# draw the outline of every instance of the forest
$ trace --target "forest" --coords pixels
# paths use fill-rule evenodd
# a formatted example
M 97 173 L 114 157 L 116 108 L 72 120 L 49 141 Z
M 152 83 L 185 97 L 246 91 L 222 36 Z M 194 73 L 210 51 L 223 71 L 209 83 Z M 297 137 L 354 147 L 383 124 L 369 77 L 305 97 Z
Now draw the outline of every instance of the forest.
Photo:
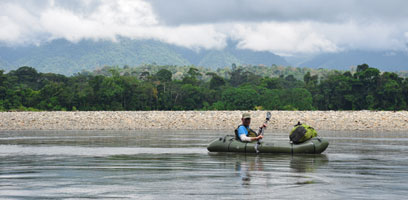
M 0 70 L 0 111 L 71 111 L 162 110 L 390 110 L 395 111 L 408 109 L 408 78 L 404 78 L 393 72 L 382 72 L 365 64 L 359 65 L 353 70 L 348 71 L 292 69 L 290 74 L 287 68 L 260 66 L 238 66 L 234 64 L 229 68 L 214 70 L 192 66 L 168 66 L 148 65 L 132 68 L 128 66 L 121 67 L 107 67 L 90 72 L 86 71 L 69 76 L 51 73 L 40 73 L 34 68 L 26 66 L 7 72 Z

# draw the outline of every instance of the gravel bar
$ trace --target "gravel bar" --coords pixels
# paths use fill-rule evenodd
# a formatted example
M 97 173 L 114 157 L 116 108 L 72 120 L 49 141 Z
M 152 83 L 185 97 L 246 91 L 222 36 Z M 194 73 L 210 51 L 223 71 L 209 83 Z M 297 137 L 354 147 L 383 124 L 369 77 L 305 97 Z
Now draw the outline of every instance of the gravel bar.
M 54 112 L 0 112 L 0 130 L 107 130 L 130 130 L 153 129 L 196 130 L 234 130 L 240 123 L 241 113 L 248 112 L 252 114 L 252 127 L 255 128 L 264 122 L 266 111 L 75 111 L 72 112 L 60 111 Z M 399 111 L 395 112 L 391 111 L 271 111 L 272 117 L 268 130 L 289 130 L 299 121 L 310 125 L 318 130 L 343 131 L 357 130 L 362 131 L 403 131 L 408 130 L 408 111 Z

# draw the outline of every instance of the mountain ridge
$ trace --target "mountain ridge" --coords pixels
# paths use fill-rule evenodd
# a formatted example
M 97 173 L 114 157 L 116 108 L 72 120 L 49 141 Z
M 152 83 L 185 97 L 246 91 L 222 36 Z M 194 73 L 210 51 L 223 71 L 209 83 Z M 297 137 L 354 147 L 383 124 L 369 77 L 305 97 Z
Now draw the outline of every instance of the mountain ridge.
M 122 66 L 127 65 L 134 66 L 153 63 L 161 65 L 193 65 L 207 67 L 212 69 L 221 67 L 230 66 L 232 63 L 241 64 L 289 65 L 284 58 L 269 52 L 254 52 L 247 50 L 240 50 L 233 47 L 228 47 L 221 50 L 207 50 L 203 49 L 197 52 L 193 50 L 153 40 L 139 40 L 121 39 L 117 42 L 84 40 L 74 43 L 61 39 L 37 46 L 12 47 L 0 46 L 0 69 L 11 70 L 16 69 L 21 66 L 32 66 L 42 72 L 47 72 L 60 73 L 68 75 L 85 70 L 92 70 L 98 67 L 107 66 Z M 260 63 L 253 63 L 256 59 Z
M 408 53 L 403 51 L 371 51 L 353 50 L 334 53 L 326 53 L 318 55 L 312 58 L 306 59 L 295 66 L 299 67 L 322 68 L 336 69 L 341 70 L 348 70 L 352 67 L 365 63 L 372 67 L 375 67 L 383 71 L 404 71 L 408 70 Z
M 54 40 L 40 45 L 10 47 L 4 45 L 0 45 L 0 68 L 7 71 L 16 69 L 22 66 L 30 66 L 35 68 L 41 72 L 51 72 L 69 75 L 86 70 L 90 71 L 105 66 L 138 66 L 144 64 L 171 65 L 186 66 L 192 65 L 206 67 L 212 69 L 223 68 L 232 64 L 241 65 L 287 66 L 344 70 L 348 70 L 352 67 L 365 63 L 382 71 L 408 71 L 408 53 L 403 51 L 370 51 L 354 50 L 332 53 L 323 53 L 318 55 L 301 57 L 291 59 L 288 57 L 283 57 L 267 51 L 254 51 L 246 49 L 238 49 L 235 41 L 227 41 L 227 46 L 223 49 L 205 49 L 195 50 L 166 43 L 155 40 L 133 40 L 124 38 L 120 38 L 117 42 L 102 40 L 97 41 L 89 40 L 82 40 L 76 43 L 71 42 L 63 39 Z

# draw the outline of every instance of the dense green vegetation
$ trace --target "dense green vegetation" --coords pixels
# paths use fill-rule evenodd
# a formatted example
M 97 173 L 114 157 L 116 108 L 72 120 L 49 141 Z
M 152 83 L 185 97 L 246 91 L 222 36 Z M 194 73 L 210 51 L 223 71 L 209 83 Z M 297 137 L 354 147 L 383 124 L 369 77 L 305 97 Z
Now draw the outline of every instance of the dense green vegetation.
M 257 66 L 251 67 L 238 67 L 234 65 L 230 68 L 219 69 L 215 72 L 204 68 L 148 65 L 136 68 L 124 67 L 108 67 L 91 72 L 79 73 L 69 77 L 63 75 L 50 73 L 38 73 L 34 68 L 24 67 L 5 73 L 0 69 L 0 110 L 171 110 L 251 110 L 255 109 L 276 110 L 401 110 L 407 109 L 408 95 L 408 79 L 399 77 L 397 73 L 381 72 L 377 69 L 364 64 L 358 66 L 356 71 L 341 71 L 313 70 L 301 68 L 286 68 Z M 299 78 L 300 73 L 304 76 Z

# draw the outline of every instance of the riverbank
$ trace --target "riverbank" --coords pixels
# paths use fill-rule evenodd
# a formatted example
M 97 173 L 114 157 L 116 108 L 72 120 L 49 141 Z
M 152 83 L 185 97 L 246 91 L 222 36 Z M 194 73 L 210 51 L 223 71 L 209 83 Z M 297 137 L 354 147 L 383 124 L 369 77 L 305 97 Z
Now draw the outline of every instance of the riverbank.
M 233 130 L 240 122 L 241 114 L 245 111 L 104 111 L 86 112 L 83 111 L 79 112 L 0 112 L 0 130 L 111 130 L 128 130 L 151 129 L 171 129 L 180 130 L 184 129 L 191 130 L 198 129 L 205 130 Z M 401 131 L 408 130 L 408 111 L 400 111 L 396 112 L 388 111 L 271 111 L 272 117 L 268 130 L 289 130 L 299 121 L 310 125 L 318 130 L 345 131 L 352 131 L 356 130 L 363 131 Z M 261 124 L 265 119 L 265 115 L 266 111 L 250 111 L 252 118 L 252 127 L 255 128 Z

